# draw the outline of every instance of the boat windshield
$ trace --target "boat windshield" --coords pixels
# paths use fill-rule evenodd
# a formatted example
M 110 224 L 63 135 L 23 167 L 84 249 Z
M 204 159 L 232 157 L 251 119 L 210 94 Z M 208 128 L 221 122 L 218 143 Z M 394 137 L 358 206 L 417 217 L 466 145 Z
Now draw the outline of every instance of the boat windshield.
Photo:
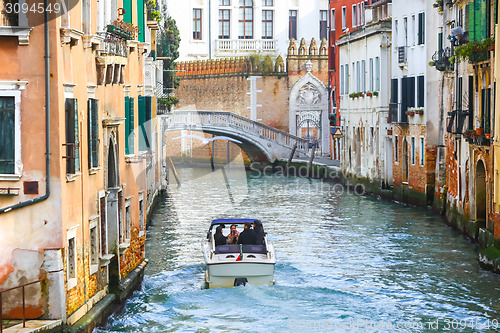
M 215 254 L 237 253 L 240 253 L 240 244 L 230 244 L 226 245 L 221 245 L 216 247 L 215 250 Z M 242 251 L 243 253 L 247 253 L 266 254 L 267 252 L 265 245 L 251 245 L 245 244 L 243 245 L 242 246 Z

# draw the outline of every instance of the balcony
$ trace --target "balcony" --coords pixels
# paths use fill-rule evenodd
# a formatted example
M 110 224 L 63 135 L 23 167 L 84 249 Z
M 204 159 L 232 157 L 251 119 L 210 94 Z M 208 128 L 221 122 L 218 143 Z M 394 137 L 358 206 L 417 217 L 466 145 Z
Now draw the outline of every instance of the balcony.
M 468 116 L 469 116 L 469 112 L 466 110 L 454 110 L 448 113 L 447 132 L 451 134 L 460 135 L 464 134 L 467 132 L 464 128 L 465 121 Z
M 128 57 L 128 48 L 126 40 L 118 37 L 115 35 L 110 33 L 106 33 L 103 35 L 104 39 L 102 44 L 101 42 L 101 46 L 100 50 L 102 54 L 109 55 L 125 57 Z
M 277 52 L 277 47 L 278 41 L 270 39 L 269 40 L 247 39 L 217 39 L 215 44 L 216 52 L 220 54 L 237 53 L 246 53 L 269 52 Z
M 453 65 L 450 61 L 451 55 L 452 57 L 452 52 L 451 48 L 447 47 L 447 48 L 436 51 L 432 57 L 432 61 L 434 66 L 435 66 L 438 71 L 453 71 L 454 66 Z

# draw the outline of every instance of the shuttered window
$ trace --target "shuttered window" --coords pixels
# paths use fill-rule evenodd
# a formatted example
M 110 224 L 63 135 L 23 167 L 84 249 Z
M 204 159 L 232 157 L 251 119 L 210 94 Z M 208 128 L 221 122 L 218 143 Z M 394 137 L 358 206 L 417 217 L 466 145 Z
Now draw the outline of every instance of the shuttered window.
M 77 100 L 73 98 L 68 98 L 65 100 L 66 128 L 66 170 L 67 174 L 74 174 L 80 170 L 80 160 L 79 137 L 78 114 Z
M 123 7 L 125 11 L 124 15 L 123 16 L 123 20 L 128 23 L 133 23 L 132 18 L 132 0 L 123 0 Z
M 0 97 L 0 174 L 15 174 L 15 97 Z
M 145 42 L 145 4 L 144 0 L 138 0 L 137 3 L 137 16 L 139 31 L 139 41 L 141 42 Z
M 398 79 L 392 79 L 391 82 L 391 103 L 398 103 Z
M 134 154 L 134 98 L 125 97 L 125 118 L 126 116 L 125 125 L 125 134 L 126 136 L 125 141 L 125 154 L 128 155 Z
M 418 44 L 420 45 L 425 44 L 425 13 L 423 12 L 418 14 Z
M 139 129 L 140 127 L 139 136 L 139 151 L 145 151 L 151 148 L 150 140 L 151 138 L 151 131 L 152 125 L 151 127 L 152 107 L 152 100 L 150 96 L 139 96 L 138 98 L 139 110 L 138 108 L 139 118 Z
M 99 138 L 98 115 L 98 100 L 94 99 L 88 99 L 88 118 L 87 116 L 88 123 L 88 154 L 89 168 L 97 168 L 99 165 Z
M 475 0 L 468 4 L 468 21 L 469 41 L 480 41 L 488 37 L 489 33 L 490 13 L 489 8 L 490 0 Z
M 417 79 L 417 107 L 424 107 L 425 93 L 425 83 L 424 76 L 418 76 Z

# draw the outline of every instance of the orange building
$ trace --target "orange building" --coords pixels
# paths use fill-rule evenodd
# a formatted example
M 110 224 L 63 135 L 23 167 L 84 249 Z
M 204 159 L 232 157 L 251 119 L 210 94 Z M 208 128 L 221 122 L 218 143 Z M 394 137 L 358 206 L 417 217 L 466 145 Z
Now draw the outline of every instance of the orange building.
M 155 76 L 159 66 L 154 58 L 155 38 L 158 24 L 151 14 L 156 9 L 146 7 L 144 0 L 68 1 L 55 12 L 56 1 L 48 1 L 51 10 L 23 11 L 23 5 L 10 10 L 11 0 L 0 2 L 0 154 L 0 290 L 15 287 L 34 281 L 43 280 L 26 288 L 26 313 L 29 318 L 58 319 L 71 326 L 88 312 L 94 305 L 112 292 L 125 295 L 129 287 L 125 281 L 131 271 L 144 269 L 146 215 L 153 205 L 160 186 L 157 129 L 154 92 Z M 3 295 L 3 317 L 20 317 L 22 304 L 21 289 Z

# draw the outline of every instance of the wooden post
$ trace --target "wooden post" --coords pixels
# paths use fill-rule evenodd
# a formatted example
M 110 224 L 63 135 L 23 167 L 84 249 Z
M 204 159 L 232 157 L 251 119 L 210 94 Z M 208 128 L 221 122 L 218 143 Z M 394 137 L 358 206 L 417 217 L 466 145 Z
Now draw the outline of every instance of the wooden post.
M 178 175 L 172 160 L 169 156 L 168 159 L 169 165 L 172 170 L 174 177 L 179 187 L 181 184 L 181 183 L 179 179 Z
M 25 288 L 23 285 L 22 290 L 22 302 L 23 306 L 22 310 L 23 312 L 22 311 L 23 319 L 23 328 L 27 327 L 25 325 Z
M 316 148 L 316 146 L 315 144 L 312 148 L 312 150 L 310 158 L 308 165 L 308 178 L 311 178 L 312 174 L 312 170 L 314 157 Z
M 0 291 L 0 333 L 4 332 L 3 331 L 3 316 L 2 309 L 3 311 L 2 306 L 2 294 Z
M 221 169 L 225 180 L 226 186 L 231 203 L 234 204 L 234 198 L 233 198 L 230 186 L 225 169 L 223 166 Z
M 214 152 L 215 150 L 214 141 L 211 142 L 212 147 L 210 147 L 210 143 L 208 144 L 209 152 L 211 167 L 212 171 L 215 171 L 214 160 Z M 214 137 L 214 136 L 215 135 L 211 136 Z
M 293 147 L 290 155 L 287 162 L 286 167 L 286 172 L 288 176 L 288 171 L 294 155 L 297 148 L 297 143 L 295 143 Z

